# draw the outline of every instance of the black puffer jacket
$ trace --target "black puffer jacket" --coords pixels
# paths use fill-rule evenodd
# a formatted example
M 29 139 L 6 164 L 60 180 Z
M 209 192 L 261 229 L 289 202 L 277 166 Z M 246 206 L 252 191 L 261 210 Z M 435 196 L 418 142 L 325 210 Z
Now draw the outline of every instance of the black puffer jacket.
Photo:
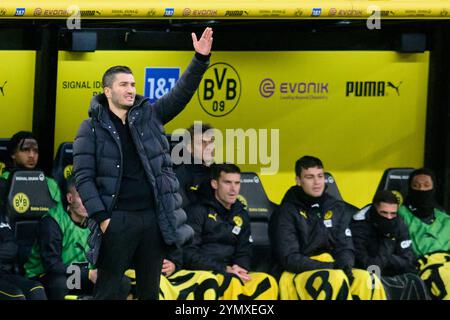
M 365 269 L 371 265 L 376 265 L 380 267 L 381 274 L 385 276 L 393 276 L 409 272 L 416 272 L 415 261 L 414 255 L 412 249 L 412 243 L 406 226 L 400 217 L 396 218 L 392 234 L 384 234 L 378 230 L 377 223 L 373 216 L 376 213 L 374 207 L 370 205 L 365 207 L 354 216 L 351 225 L 355 250 L 355 266 L 360 268 Z
M 354 249 L 349 224 L 353 215 L 358 209 L 342 201 L 337 200 L 325 193 L 317 204 L 306 204 L 301 197 L 302 191 L 301 187 L 293 186 L 288 191 L 284 197 L 280 206 L 272 215 L 270 220 L 269 229 L 273 255 L 278 262 L 278 267 L 285 271 L 296 273 L 319 269 L 331 269 L 335 268 L 342 269 L 351 268 L 354 263 Z M 336 262 L 322 262 L 309 258 L 323 253 L 330 253 Z
M 248 214 L 241 202 L 237 201 L 233 204 L 229 211 L 224 207 L 212 196 L 202 199 L 200 203 L 191 205 L 186 208 L 189 226 L 190 224 L 195 232 L 193 243 L 188 245 L 183 248 L 183 257 L 184 267 L 188 269 L 212 270 L 218 272 L 226 272 L 226 266 L 232 266 L 234 263 L 247 270 L 250 268 L 251 246 L 251 237 L 250 222 Z
M 181 112 L 194 94 L 208 65 L 209 61 L 202 62 L 195 56 L 192 61 L 178 81 L 173 89 L 153 104 L 145 97 L 136 95 L 135 104 L 127 113 L 130 132 L 143 166 L 147 179 L 153 187 L 156 208 L 159 225 L 164 239 L 167 244 L 182 244 L 192 237 L 194 231 L 185 223 L 186 219 L 185 213 L 181 208 L 182 199 L 178 192 L 179 184 L 172 168 L 172 163 L 169 152 L 169 146 L 163 126 Z M 104 93 L 93 97 L 89 111 L 90 119 L 86 120 L 81 124 L 74 143 L 74 168 L 77 188 L 90 217 L 101 212 L 111 213 L 114 207 L 120 187 L 122 176 L 122 160 L 123 156 L 118 133 L 114 126 L 104 105 L 106 100 Z

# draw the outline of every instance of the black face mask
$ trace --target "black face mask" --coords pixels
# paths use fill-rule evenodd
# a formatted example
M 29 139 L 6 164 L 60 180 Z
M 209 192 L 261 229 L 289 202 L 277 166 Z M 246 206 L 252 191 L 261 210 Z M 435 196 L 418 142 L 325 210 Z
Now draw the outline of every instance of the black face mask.
M 411 189 L 410 188 L 408 197 L 410 204 L 417 210 L 413 210 L 413 213 L 420 218 L 430 217 L 433 213 L 435 205 L 435 191 L 434 189 L 426 191 L 423 191 Z
M 383 236 L 395 236 L 397 231 L 397 222 L 398 217 L 396 217 L 392 219 L 388 219 L 383 217 L 379 214 L 377 213 L 375 209 L 372 213 L 372 218 L 377 228 L 378 233 Z
M 426 191 L 417 190 L 411 189 L 409 192 L 409 196 L 411 204 L 416 207 L 434 207 L 435 205 L 435 190 L 433 189 Z

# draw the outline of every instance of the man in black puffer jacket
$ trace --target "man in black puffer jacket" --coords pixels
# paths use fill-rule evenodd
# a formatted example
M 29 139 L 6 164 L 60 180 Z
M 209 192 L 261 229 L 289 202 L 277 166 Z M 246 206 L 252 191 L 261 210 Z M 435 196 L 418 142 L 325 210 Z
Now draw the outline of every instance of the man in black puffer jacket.
M 290 188 L 284 197 L 280 206 L 271 217 L 269 227 L 269 235 L 271 240 L 273 255 L 282 271 L 280 282 L 280 299 L 351 299 L 355 296 L 359 299 L 385 299 L 384 289 L 368 288 L 366 281 L 372 282 L 367 271 L 352 269 L 354 262 L 354 249 L 349 225 L 353 215 L 358 210 L 346 202 L 337 200 L 325 193 L 325 176 L 321 160 L 311 156 L 305 156 L 297 160 L 295 167 L 297 185 Z M 380 285 L 380 280 L 374 278 L 375 284 Z
M 181 207 L 181 196 L 177 193 L 179 184 L 173 172 L 168 143 L 163 126 L 181 112 L 195 92 L 208 65 L 212 41 L 212 28 L 206 28 L 200 40 L 192 33 L 195 56 L 173 89 L 153 104 L 146 98 L 136 94 L 134 77 L 128 67 L 118 66 L 108 69 L 103 77 L 104 93 L 96 96 L 92 100 L 89 112 L 90 118 L 82 123 L 74 143 L 74 168 L 77 188 L 90 217 L 99 225 L 100 230 L 94 233 L 95 238 L 102 238 L 98 256 L 98 276 L 95 295 L 96 299 L 118 299 L 127 298 L 119 296 L 121 279 L 125 270 L 132 265 L 136 268 L 137 293 L 138 299 L 158 299 L 160 274 L 163 260 L 168 245 L 180 246 L 192 237 L 193 231 L 185 222 L 186 216 Z M 89 223 L 96 230 L 95 224 Z

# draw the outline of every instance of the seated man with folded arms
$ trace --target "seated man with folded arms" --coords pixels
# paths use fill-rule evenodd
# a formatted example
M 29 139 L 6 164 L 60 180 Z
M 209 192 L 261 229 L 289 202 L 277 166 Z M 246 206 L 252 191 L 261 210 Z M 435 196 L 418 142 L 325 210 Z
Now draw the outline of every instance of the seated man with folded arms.
M 183 268 L 191 270 L 203 270 L 212 271 L 216 276 L 220 285 L 220 299 L 229 300 L 267 299 L 272 300 L 278 298 L 278 287 L 275 279 L 268 274 L 250 271 L 251 241 L 250 219 L 247 212 L 241 202 L 237 200 L 240 189 L 240 168 L 233 164 L 214 164 L 211 169 L 212 173 L 212 178 L 210 182 L 212 189 L 210 195 L 201 198 L 199 203 L 189 205 L 186 209 L 188 223 L 195 231 L 193 243 L 183 247 Z
M 380 277 L 389 299 L 400 300 L 425 300 L 429 299 L 425 285 L 417 273 L 416 261 L 411 246 L 412 242 L 406 226 L 397 213 L 399 206 L 399 199 L 392 191 L 383 190 L 376 193 L 371 204 L 366 206 L 353 216 L 351 227 L 355 249 L 355 267 L 375 271 Z
M 386 299 L 386 295 L 378 277 L 370 275 L 366 270 L 353 269 L 354 261 L 354 249 L 349 224 L 353 215 L 358 210 L 345 202 L 337 200 L 325 193 L 325 177 L 323 165 L 320 159 L 310 156 L 305 156 L 296 161 L 295 170 L 297 184 L 289 189 L 283 199 L 279 208 L 272 214 L 269 225 L 269 234 L 271 241 L 273 255 L 282 273 L 279 285 L 280 289 L 280 298 L 288 300 L 337 299 L 343 300 L 355 298 L 364 300 L 379 299 Z
M 409 181 L 409 190 L 405 202 L 400 208 L 398 212 L 401 217 L 407 226 L 412 240 L 412 248 L 419 265 L 419 275 L 425 283 L 428 288 L 431 295 L 432 299 L 442 299 L 446 300 L 450 299 L 450 216 L 442 207 L 438 205 L 435 198 L 436 184 L 436 179 L 434 174 L 430 169 L 422 168 L 414 171 L 410 174 Z

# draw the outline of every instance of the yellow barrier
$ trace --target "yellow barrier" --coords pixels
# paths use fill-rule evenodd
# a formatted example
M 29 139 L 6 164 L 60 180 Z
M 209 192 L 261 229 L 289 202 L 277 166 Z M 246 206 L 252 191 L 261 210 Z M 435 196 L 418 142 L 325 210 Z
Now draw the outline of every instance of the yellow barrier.
M 355 1 L 340 0 L 318 1 L 295 1 L 255 0 L 251 1 L 229 0 L 217 0 L 210 2 L 199 0 L 188 1 L 174 0 L 167 4 L 163 1 L 149 0 L 133 0 L 122 2 L 80 0 L 65 2 L 58 0 L 48 0 L 44 2 L 35 0 L 21 1 L 4 0 L 0 4 L 0 18 L 29 18 L 36 19 L 49 18 L 54 19 L 76 18 L 77 14 L 83 19 L 173 19 L 268 19 L 364 19 L 371 17 L 377 17 L 395 19 L 447 19 L 450 9 L 450 0 L 420 1 L 403 0 L 381 1 L 375 0 Z

